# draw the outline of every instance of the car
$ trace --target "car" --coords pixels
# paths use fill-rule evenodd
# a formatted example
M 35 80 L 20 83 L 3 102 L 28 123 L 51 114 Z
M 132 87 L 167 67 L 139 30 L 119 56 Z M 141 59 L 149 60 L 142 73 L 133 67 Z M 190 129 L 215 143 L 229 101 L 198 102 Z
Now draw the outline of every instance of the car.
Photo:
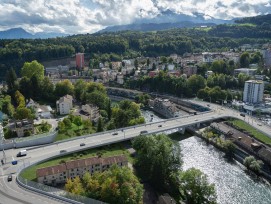
M 262 124 L 258 123 L 258 126 L 262 126 Z
M 66 150 L 60 150 L 60 153 L 66 153 L 68 151 Z
M 116 132 L 111 135 L 118 135 L 118 133 Z
M 158 125 L 158 127 L 162 127 L 162 125 Z
M 85 146 L 85 143 L 81 143 L 80 146 Z
M 195 119 L 195 121 L 198 121 L 198 119 Z
M 207 107 L 210 107 L 209 103 L 208 105 L 207 103 Z
M 142 130 L 144 131 L 140 131 L 140 134 L 145 134 L 149 132 L 146 130 Z
M 12 174 L 9 174 L 7 178 L 8 183 L 9 182 L 12 181 Z

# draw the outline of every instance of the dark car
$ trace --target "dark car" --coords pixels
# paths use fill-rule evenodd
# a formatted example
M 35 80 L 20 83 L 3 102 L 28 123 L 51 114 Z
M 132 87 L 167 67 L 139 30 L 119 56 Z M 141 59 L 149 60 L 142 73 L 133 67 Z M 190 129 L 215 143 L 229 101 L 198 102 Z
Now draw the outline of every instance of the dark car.
M 118 135 L 118 133 L 116 132 L 111 135 Z
M 12 175 L 10 175 L 12 174 L 8 175 L 7 180 L 8 182 L 12 181 Z
M 158 127 L 162 127 L 162 125 L 158 125 Z
M 68 151 L 66 150 L 60 150 L 60 153 L 66 153 Z
M 81 143 L 80 146 L 85 146 L 85 143 Z
M 145 134 L 149 132 L 146 130 L 142 130 L 144 131 L 140 131 L 140 134 Z

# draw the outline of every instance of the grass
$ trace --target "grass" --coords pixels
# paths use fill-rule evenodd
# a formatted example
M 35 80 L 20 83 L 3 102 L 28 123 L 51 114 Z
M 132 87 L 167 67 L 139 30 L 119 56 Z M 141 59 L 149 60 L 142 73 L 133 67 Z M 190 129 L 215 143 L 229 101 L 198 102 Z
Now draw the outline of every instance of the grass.
M 271 145 L 271 138 L 270 138 L 266 135 L 256 129 L 250 125 L 245 122 L 241 120 L 234 120 L 229 122 L 233 123 L 232 124 L 248 132 L 257 139 L 262 142 L 266 144 Z
M 36 171 L 38 168 L 42 168 L 50 166 L 58 165 L 58 164 L 72 160 L 87 158 L 97 156 L 97 153 L 102 154 L 102 157 L 106 157 L 119 155 L 123 154 L 127 157 L 129 162 L 132 163 L 134 162 L 133 157 L 132 157 L 127 149 L 130 145 L 130 143 L 128 142 L 122 142 L 124 143 L 119 143 L 106 146 L 98 148 L 85 150 L 56 158 L 30 167 L 24 170 L 21 174 L 22 177 L 29 180 L 35 181 L 37 180 L 36 175 Z

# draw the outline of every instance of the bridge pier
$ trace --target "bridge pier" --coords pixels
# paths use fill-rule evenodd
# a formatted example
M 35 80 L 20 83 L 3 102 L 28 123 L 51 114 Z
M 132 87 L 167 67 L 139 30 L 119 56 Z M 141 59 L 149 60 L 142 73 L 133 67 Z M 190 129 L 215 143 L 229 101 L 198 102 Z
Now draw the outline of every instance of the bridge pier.
M 178 128 L 178 132 L 180 132 L 182 134 L 186 133 L 185 132 L 185 127 L 181 127 L 183 128 Z

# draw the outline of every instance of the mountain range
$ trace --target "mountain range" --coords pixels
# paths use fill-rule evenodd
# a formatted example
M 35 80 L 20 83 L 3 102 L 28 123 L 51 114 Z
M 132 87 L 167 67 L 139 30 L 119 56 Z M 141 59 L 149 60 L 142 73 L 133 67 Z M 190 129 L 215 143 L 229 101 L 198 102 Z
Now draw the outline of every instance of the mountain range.
M 153 31 L 170 29 L 175 28 L 182 28 L 187 27 L 189 28 L 194 27 L 207 26 L 211 26 L 219 24 L 225 24 L 233 23 L 237 19 L 228 20 L 218 19 L 198 13 L 193 13 L 193 16 L 182 14 L 177 14 L 169 10 L 167 10 L 153 18 L 143 18 L 135 20 L 132 24 L 124 25 L 120 25 L 110 26 L 97 32 L 98 33 L 109 32 L 113 32 L 126 30 L 141 31 Z M 18 39 L 22 38 L 26 39 L 43 38 L 41 39 L 48 38 L 61 37 L 68 36 L 68 34 L 58 33 L 53 33 L 41 32 L 33 34 L 30 33 L 21 28 L 14 28 L 4 31 L 0 31 L 0 39 Z
M 26 31 L 22 28 L 13 28 L 4 31 L 0 31 L 0 39 L 34 39 L 39 38 L 43 39 L 50 38 L 61 37 L 68 36 L 68 34 L 60 33 L 48 32 L 38 32 L 34 34 L 32 34 Z
M 181 28 L 188 27 L 186 28 L 205 26 L 211 26 L 219 24 L 229 24 L 234 23 L 235 19 L 230 20 L 216 19 L 212 17 L 208 16 L 204 16 L 204 15 L 199 13 L 195 13 L 191 16 L 183 14 L 177 14 L 169 10 L 166 10 L 154 18 L 148 19 L 145 18 L 136 20 L 134 23 L 126 25 L 119 25 L 106 27 L 105 29 L 98 31 L 98 33 L 109 32 L 113 32 L 126 30 L 143 31 L 149 31 L 162 30 L 176 28 Z

